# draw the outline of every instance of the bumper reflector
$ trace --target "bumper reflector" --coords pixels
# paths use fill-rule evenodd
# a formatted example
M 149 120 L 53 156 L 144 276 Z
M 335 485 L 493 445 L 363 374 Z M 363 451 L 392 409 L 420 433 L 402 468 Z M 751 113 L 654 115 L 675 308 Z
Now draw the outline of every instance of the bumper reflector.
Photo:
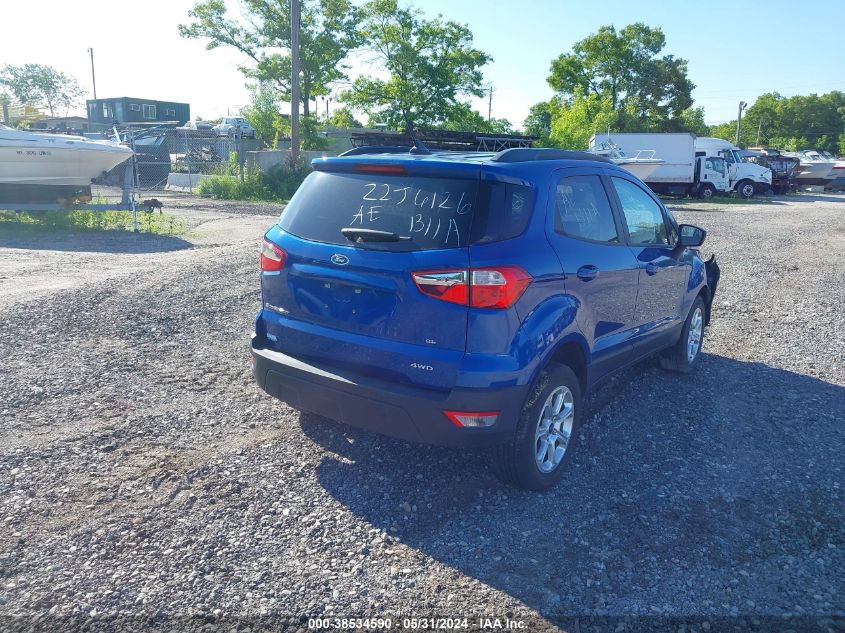
M 495 424 L 499 415 L 499 411 L 487 412 L 472 412 L 450 411 L 443 411 L 447 418 L 455 425 L 462 428 L 489 428 Z

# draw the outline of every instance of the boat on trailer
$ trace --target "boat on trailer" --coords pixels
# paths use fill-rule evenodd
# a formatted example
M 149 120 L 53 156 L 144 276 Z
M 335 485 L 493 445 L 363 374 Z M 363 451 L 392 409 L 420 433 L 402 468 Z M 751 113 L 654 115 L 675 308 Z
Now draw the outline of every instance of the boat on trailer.
M 620 148 L 610 141 L 606 141 L 587 151 L 591 153 L 604 157 L 635 175 L 641 180 L 645 182 L 650 175 L 659 167 L 664 164 L 664 160 L 655 156 L 655 150 L 639 150 L 635 156 L 629 156 Z
M 0 200 L 22 202 L 48 202 L 63 199 L 91 199 L 90 187 L 93 180 L 132 157 L 134 151 L 114 140 L 97 141 L 78 136 L 38 133 L 10 128 L 0 124 Z

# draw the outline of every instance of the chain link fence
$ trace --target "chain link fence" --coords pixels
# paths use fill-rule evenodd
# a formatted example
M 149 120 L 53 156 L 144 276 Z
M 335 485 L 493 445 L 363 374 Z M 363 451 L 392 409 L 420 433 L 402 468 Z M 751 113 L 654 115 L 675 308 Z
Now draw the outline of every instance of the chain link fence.
M 172 173 L 243 176 L 246 152 L 261 149 L 265 144 L 260 140 L 243 138 L 239 136 L 218 136 L 212 131 L 168 127 L 162 128 L 128 129 L 123 132 L 125 139 L 135 152 L 136 185 L 141 190 L 163 189 L 167 183 L 168 175 Z

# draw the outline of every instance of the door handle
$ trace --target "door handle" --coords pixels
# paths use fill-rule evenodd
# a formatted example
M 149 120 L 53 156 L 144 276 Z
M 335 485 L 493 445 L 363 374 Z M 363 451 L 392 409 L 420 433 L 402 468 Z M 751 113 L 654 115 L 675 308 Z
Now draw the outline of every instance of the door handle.
M 648 262 L 645 267 L 647 274 L 652 275 L 653 275 L 657 274 L 660 269 L 658 265 L 653 262 Z
M 599 274 L 599 270 L 596 266 L 592 265 L 584 265 L 579 268 L 577 272 L 577 277 L 583 281 L 589 281 L 596 278 Z

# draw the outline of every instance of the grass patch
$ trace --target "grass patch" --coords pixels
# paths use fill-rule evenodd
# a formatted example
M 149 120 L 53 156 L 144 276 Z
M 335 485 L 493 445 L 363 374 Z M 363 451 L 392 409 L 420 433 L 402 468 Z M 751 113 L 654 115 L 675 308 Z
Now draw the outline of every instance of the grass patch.
M 9 228 L 14 225 L 24 230 L 36 231 L 42 228 L 59 231 L 99 231 L 112 230 L 133 231 L 132 211 L 105 211 L 63 210 L 40 212 L 0 211 L 0 227 L 5 226 Z M 170 213 L 146 212 L 139 209 L 137 215 L 139 232 L 163 235 L 183 235 L 186 231 L 186 225 L 178 217 Z
M 265 172 L 257 172 L 245 175 L 243 180 L 234 176 L 213 176 L 203 179 L 198 186 L 198 192 L 203 195 L 225 200 L 264 201 L 283 203 L 290 199 L 305 178 L 312 171 L 309 165 L 301 165 L 293 168 L 286 165 L 277 165 Z

